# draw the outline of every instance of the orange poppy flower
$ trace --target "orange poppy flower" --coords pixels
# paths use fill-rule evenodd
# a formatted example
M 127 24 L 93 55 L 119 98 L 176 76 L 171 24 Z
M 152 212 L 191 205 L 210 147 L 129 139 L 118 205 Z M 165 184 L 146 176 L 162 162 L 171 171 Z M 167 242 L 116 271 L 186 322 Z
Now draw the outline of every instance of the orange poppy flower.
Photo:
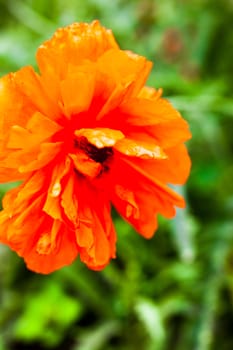
M 0 241 L 9 246 L 24 258 L 29 269 L 46 274 L 69 264 L 78 256 L 89 268 L 99 270 L 106 266 L 115 255 L 116 235 L 110 214 L 111 204 L 143 237 L 150 238 L 158 227 L 156 217 L 158 213 L 170 218 L 175 214 L 174 206 L 181 207 L 185 205 L 183 198 L 172 190 L 167 184 L 182 184 L 186 181 L 190 168 L 190 160 L 183 142 L 191 137 L 187 124 L 167 100 L 161 98 L 161 91 L 144 86 L 152 64 L 143 57 L 128 51 L 120 50 L 110 30 L 103 28 L 97 20 L 90 24 L 76 23 L 56 31 L 53 37 L 40 46 L 37 52 L 37 60 L 40 73 L 36 73 L 30 65 L 0 78 L 0 181 L 5 182 L 21 180 L 21 184 L 6 194 L 3 200 L 3 209 L 0 214 Z

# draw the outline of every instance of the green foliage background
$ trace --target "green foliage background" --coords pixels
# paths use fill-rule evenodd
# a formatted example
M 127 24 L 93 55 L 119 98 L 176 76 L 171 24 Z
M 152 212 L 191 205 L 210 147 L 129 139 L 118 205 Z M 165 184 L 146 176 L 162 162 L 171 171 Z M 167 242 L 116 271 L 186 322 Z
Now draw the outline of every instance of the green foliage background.
M 107 27 L 112 29 L 121 47 L 144 55 L 155 63 L 148 85 L 163 88 L 165 94 L 189 122 L 194 137 L 188 144 L 193 164 L 191 176 L 183 191 L 188 203 L 186 210 L 178 211 L 175 220 L 168 221 L 161 218 L 159 230 L 152 240 L 146 241 L 114 214 L 118 235 L 118 257 L 103 272 L 92 272 L 78 261 L 71 266 L 47 276 L 38 275 L 27 271 L 22 260 L 4 246 L 0 246 L 0 350 L 17 349 L 114 350 L 188 350 L 233 350 L 232 326 L 233 322 L 233 167 L 232 158 L 233 102 L 232 97 L 233 79 L 233 4 L 232 0 L 114 0 L 49 0 L 0 0 L 0 74 L 2 75 L 28 64 L 35 64 L 35 52 L 39 44 L 50 37 L 57 28 L 75 21 L 90 21 L 97 18 Z M 1 197 L 9 186 L 2 184 L 0 189 Z

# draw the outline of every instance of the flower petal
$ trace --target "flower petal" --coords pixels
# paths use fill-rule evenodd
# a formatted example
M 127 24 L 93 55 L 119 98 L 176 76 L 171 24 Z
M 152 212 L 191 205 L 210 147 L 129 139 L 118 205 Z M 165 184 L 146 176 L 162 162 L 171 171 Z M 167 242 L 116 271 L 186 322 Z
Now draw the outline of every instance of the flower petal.
M 137 164 L 139 168 L 144 169 L 145 173 L 156 174 L 157 179 L 161 182 L 172 184 L 181 184 L 185 183 L 190 173 L 191 163 L 186 147 L 182 144 L 169 149 L 166 149 L 166 153 L 167 157 L 166 161 L 160 160 L 158 159 L 156 162 L 152 160 L 151 161 L 140 159 L 137 160 Z
M 18 170 L 22 173 L 34 171 L 40 169 L 44 167 L 49 163 L 54 160 L 54 158 L 58 155 L 62 148 L 63 142 L 59 142 L 55 143 L 42 143 L 39 149 L 37 155 L 35 152 L 33 158 L 30 162 L 29 159 L 25 165 L 21 164 Z
M 48 214 L 42 211 L 45 193 L 41 189 L 44 184 L 45 178 L 42 172 L 36 172 L 27 182 L 16 189 L 11 190 L 4 198 L 3 203 L 4 210 L 0 214 L 0 241 L 9 246 L 25 259 L 28 268 L 36 272 L 47 274 L 66 265 L 69 265 L 76 257 L 78 253 L 78 247 L 76 243 L 74 232 L 61 222 L 57 220 L 53 220 Z
M 129 124 L 140 126 L 153 125 L 171 121 L 173 120 L 182 119 L 179 113 L 176 109 L 172 107 L 168 100 L 162 98 L 158 98 L 156 94 L 153 99 L 147 99 L 139 97 L 130 99 L 124 103 L 121 107 L 122 113 L 126 114 L 126 122 Z
M 60 111 L 56 103 L 50 99 L 44 90 L 42 85 L 38 76 L 35 72 L 31 66 L 27 66 L 14 73 L 14 80 L 21 92 L 26 95 L 31 102 L 37 109 L 38 111 L 54 120 L 60 119 L 61 115 L 60 116 Z
M 124 138 L 116 143 L 114 147 L 114 149 L 128 156 L 133 156 L 145 159 L 166 159 L 167 157 L 162 148 L 155 144 L 156 143 L 138 142 L 136 141 L 128 138 Z
M 62 216 L 62 208 L 60 202 L 62 187 L 61 183 L 64 178 L 68 175 L 71 167 L 71 163 L 70 159 L 67 157 L 61 161 L 53 167 L 51 179 L 47 193 L 46 200 L 43 207 L 43 210 L 51 217 L 58 220 L 63 221 Z
M 96 128 L 92 129 L 80 129 L 75 131 L 75 135 L 76 137 L 80 137 L 84 136 L 88 141 L 90 143 L 98 148 L 111 147 L 115 145 L 117 141 L 118 141 L 124 138 L 124 136 L 122 132 L 118 130 L 114 130 L 106 128 Z
M 77 114 L 84 111 L 88 110 L 90 106 L 93 97 L 95 84 L 95 73 L 96 72 L 92 71 L 90 64 L 86 71 L 82 71 L 81 69 L 76 73 L 74 67 L 71 71 L 71 75 L 66 78 L 66 79 L 61 81 L 60 86 L 61 95 L 64 106 L 64 112 L 66 116 L 70 118 L 72 114 Z
M 111 258 L 115 257 L 115 248 L 116 236 L 111 220 L 109 203 L 104 194 L 98 191 L 91 186 L 82 181 L 77 191 L 77 195 L 79 199 L 79 209 L 80 227 L 76 229 L 77 242 L 82 248 L 80 251 L 80 259 L 87 264 L 89 268 L 97 270 L 102 269 L 108 263 Z
M 51 76 L 51 78 L 58 76 L 60 80 L 64 79 L 66 77 L 67 69 L 67 62 L 68 62 L 74 65 L 78 65 L 85 60 L 95 61 L 106 51 L 112 48 L 119 48 L 112 34 L 111 30 L 106 29 L 100 25 L 100 23 L 96 20 L 90 24 L 86 23 L 74 23 L 64 28 L 58 29 L 50 40 L 47 41 L 40 46 L 37 52 L 37 60 L 42 76 Z
M 24 258 L 28 268 L 38 273 L 48 274 L 62 267 L 69 265 L 74 261 L 78 254 L 78 248 L 76 244 L 75 237 L 72 231 L 66 226 L 62 223 L 56 220 L 54 220 L 52 226 L 48 232 L 46 229 L 45 233 L 40 234 L 40 237 L 37 242 L 32 248 L 25 256 Z M 47 230 L 49 227 L 47 224 L 46 226 Z
M 169 210 L 170 204 L 175 205 L 182 208 L 185 207 L 185 203 L 183 197 L 176 193 L 170 188 L 162 182 L 160 181 L 156 178 L 156 174 L 152 174 L 141 168 L 140 167 L 136 162 L 133 162 L 126 158 L 124 158 L 123 163 L 127 163 L 133 170 L 134 173 L 136 171 L 138 178 L 140 178 L 144 180 L 145 186 L 149 185 L 153 193 L 160 197 L 165 203 L 164 202 L 165 205 L 167 200 L 168 206 L 164 205 L 164 211 L 163 215 L 168 217 L 173 216 L 173 210 L 171 210 L 171 215 Z
M 104 53 L 98 60 L 97 64 L 99 75 L 106 81 L 100 85 L 105 86 L 104 93 L 106 101 L 97 116 L 97 120 L 101 119 L 107 112 L 125 102 L 132 96 L 136 96 L 144 84 L 152 67 L 152 63 L 148 61 L 143 57 L 135 54 L 129 51 L 124 51 L 117 49 L 111 49 Z M 109 93 L 107 94 L 108 89 Z
M 133 225 L 136 230 L 144 236 L 148 238 L 152 236 L 157 226 L 157 221 L 156 217 L 159 213 L 169 218 L 173 217 L 175 214 L 174 206 L 184 207 L 184 202 L 183 198 L 157 179 L 156 174 L 149 172 L 149 168 L 144 169 L 139 166 L 136 161 L 132 161 L 128 158 L 126 158 L 115 156 L 106 185 L 110 194 L 112 202 L 121 215 L 129 222 Z
M 68 177 L 62 188 L 61 198 L 61 202 L 60 203 L 68 220 L 73 224 L 74 228 L 78 227 L 79 223 L 78 210 L 78 200 L 75 191 L 75 181 L 77 181 L 75 172 L 71 172 Z M 55 186 L 54 191 L 57 185 L 57 193 L 61 191 L 60 190 L 61 186 L 59 182 Z
M 188 140 L 191 138 L 191 134 L 189 130 L 189 127 L 187 122 L 181 118 L 181 119 L 165 123 L 162 123 L 158 125 L 145 127 L 142 131 L 142 134 L 144 131 L 145 138 L 147 134 L 151 139 L 154 138 L 160 145 L 163 149 L 171 148 Z
M 77 171 L 87 177 L 91 179 L 93 179 L 98 176 L 99 173 L 101 172 L 102 166 L 101 164 L 96 162 L 89 157 L 84 152 L 80 151 L 79 151 L 75 154 L 69 154 L 70 157 L 73 161 L 74 166 Z
M 8 132 L 10 127 L 16 125 L 25 126 L 28 120 L 35 111 L 35 109 L 33 105 L 24 94 L 20 91 L 15 82 L 14 74 L 12 73 L 5 76 L 0 79 L 0 117 L 1 115 L 0 122 L 0 140 L 4 139 Z
M 112 197 L 112 201 L 115 207 L 121 216 L 133 226 L 137 232 L 147 239 L 151 238 L 154 234 L 158 226 L 156 217 L 159 209 L 156 202 L 154 197 L 151 192 L 147 192 L 140 189 L 137 191 L 131 192 L 128 188 L 117 185 L 115 188 L 115 193 Z M 148 201 L 150 204 L 148 207 Z
M 13 125 L 10 130 L 9 138 L 7 144 L 7 148 L 23 149 L 32 147 L 35 145 L 40 143 L 53 135 L 60 130 L 61 130 L 61 126 L 56 123 L 50 119 L 38 112 L 35 112 L 29 120 L 25 128 L 18 125 Z

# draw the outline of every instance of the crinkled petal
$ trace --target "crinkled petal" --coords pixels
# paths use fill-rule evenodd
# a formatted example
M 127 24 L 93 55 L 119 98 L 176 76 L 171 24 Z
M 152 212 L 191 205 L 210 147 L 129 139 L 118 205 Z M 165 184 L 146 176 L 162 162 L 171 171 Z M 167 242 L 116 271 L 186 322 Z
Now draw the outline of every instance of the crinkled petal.
M 148 126 L 143 129 L 145 130 L 141 130 L 143 135 L 145 135 L 145 139 L 148 137 L 157 141 L 163 149 L 171 148 L 179 144 L 183 143 L 191 138 L 191 134 L 189 130 L 188 124 L 185 120 L 181 118 L 181 119 L 161 124 L 154 126 Z
M 172 148 L 166 149 L 166 153 L 167 157 L 166 161 L 157 159 L 156 161 L 152 160 L 151 161 L 140 159 L 137 160 L 137 164 L 140 169 L 144 169 L 145 172 L 151 174 L 156 174 L 156 178 L 161 182 L 180 185 L 185 183 L 190 173 L 191 163 L 186 146 L 181 144 Z
M 184 202 L 183 198 L 172 190 L 162 182 L 157 179 L 155 173 L 150 173 L 150 169 L 144 169 L 139 166 L 136 161 L 132 161 L 127 158 L 118 157 L 120 158 L 116 158 L 111 168 L 111 176 L 108 181 L 107 187 L 110 192 L 112 203 L 123 217 L 134 226 L 135 229 L 144 236 L 148 238 L 152 236 L 157 226 L 156 214 L 161 214 L 169 218 L 173 217 L 175 214 L 174 206 L 184 207 Z M 115 175 L 117 170 L 117 176 Z
M 160 207 L 164 209 L 163 215 L 167 217 L 170 217 L 174 215 L 172 210 L 168 209 L 172 206 L 177 206 L 182 208 L 185 207 L 185 203 L 183 197 L 178 194 L 165 184 L 156 178 L 156 174 L 152 174 L 144 169 L 140 168 L 140 166 L 135 162 L 130 161 L 130 160 L 126 158 L 122 161 L 133 169 L 133 174 L 135 171 L 139 179 L 144 180 L 143 182 L 147 188 L 148 184 L 149 185 L 149 189 L 155 194 L 157 194 L 157 197 L 160 197 L 162 202 L 164 202 L 164 207 Z M 126 167 L 129 172 L 132 170 L 127 167 Z M 166 203 L 167 201 L 167 205 L 165 205 Z
M 112 48 L 119 48 L 113 36 L 111 31 L 102 27 L 98 21 L 94 21 L 90 24 L 86 23 L 74 23 L 64 28 L 58 29 L 50 40 L 47 41 L 40 46 L 37 52 L 37 60 L 42 76 L 52 77 L 58 76 L 60 80 L 65 79 L 67 72 L 67 63 L 77 65 L 86 60 L 95 61 L 106 51 Z
M 60 199 L 60 204 L 64 211 L 64 213 L 67 218 L 73 226 L 74 228 L 78 227 L 79 223 L 78 210 L 78 199 L 75 193 L 75 182 L 77 181 L 75 172 L 70 172 L 69 175 L 64 183 L 62 187 L 62 191 Z M 57 185 L 57 191 L 60 191 L 61 186 L 59 182 Z
M 132 125 L 139 126 L 153 125 L 172 121 L 175 120 L 182 119 L 179 113 L 176 109 L 172 107 L 168 100 L 156 97 L 153 99 L 147 99 L 139 97 L 132 98 L 124 103 L 121 107 L 122 112 L 125 116 L 127 123 Z
M 61 126 L 56 123 L 38 112 L 36 112 L 28 122 L 25 129 L 18 125 L 13 125 L 10 130 L 9 138 L 7 144 L 7 148 L 18 149 L 24 149 L 32 147 L 37 144 L 38 144 L 47 139 L 53 135 L 60 130 L 61 130 Z
M 28 98 L 38 111 L 54 120 L 59 119 L 61 113 L 58 106 L 55 102 L 51 100 L 45 91 L 38 76 L 35 72 L 31 66 L 27 66 L 14 73 L 14 80 L 21 92 Z
M 157 228 L 157 215 L 159 208 L 155 199 L 151 192 L 147 191 L 147 192 L 139 188 L 138 191 L 134 190 L 134 192 L 129 190 L 128 188 L 121 185 L 116 185 L 114 189 L 115 190 L 112 196 L 112 200 L 113 204 L 121 216 L 133 226 L 135 230 L 146 238 L 151 238 L 154 234 Z M 150 205 L 147 205 L 149 201 Z
M 59 221 L 55 220 L 52 224 L 52 228 L 46 223 L 46 229 L 40 236 L 36 244 L 32 248 L 25 256 L 24 258 L 28 268 L 36 272 L 44 274 L 48 274 L 65 266 L 69 265 L 77 258 L 78 254 L 78 249 L 73 231 L 69 229 L 66 225 Z M 42 238 L 44 241 L 43 243 Z
M 35 108 L 33 104 L 19 89 L 15 82 L 14 73 L 10 73 L 0 79 L 0 137 L 0 141 L 5 138 L 11 126 L 16 125 L 25 126 L 28 120 L 35 111 Z
M 28 160 L 27 164 L 19 166 L 19 171 L 22 173 L 34 171 L 42 168 L 49 164 L 60 152 L 62 148 L 63 144 L 63 142 L 58 142 L 56 143 L 42 143 L 40 147 L 39 146 L 38 154 L 34 156 L 33 161 L 32 159 L 30 163 Z
M 90 106 L 94 94 L 95 82 L 95 73 L 89 64 L 86 70 L 82 70 L 82 67 L 80 67 L 78 72 L 75 72 L 75 67 L 70 68 L 71 72 L 69 76 L 60 82 L 60 87 L 62 103 L 64 106 L 63 111 L 67 117 L 71 118 L 71 116 L 87 110 Z
M 138 142 L 132 139 L 126 138 L 123 139 L 119 141 L 118 141 L 114 147 L 116 150 L 125 155 L 130 156 L 138 157 L 144 159 L 166 159 L 167 157 L 162 148 L 154 143 L 149 143 L 144 141 Z
M 53 167 L 50 183 L 47 192 L 46 200 L 44 204 L 43 209 L 48 215 L 54 219 L 59 219 L 57 220 L 63 221 L 62 216 L 61 198 L 62 188 L 62 183 L 63 179 L 67 176 L 69 176 L 69 172 L 71 167 L 71 162 L 68 156 L 67 158 L 63 159 Z
M 0 214 L 0 241 L 8 245 L 20 255 L 24 258 L 28 268 L 40 273 L 49 273 L 55 270 L 71 263 L 76 257 L 78 253 L 78 248 L 74 234 L 74 230 L 70 230 L 69 227 L 59 220 L 53 220 L 53 218 L 43 211 L 45 192 L 40 190 L 46 185 L 46 179 L 44 174 L 37 172 L 24 184 L 17 188 L 12 190 L 4 197 L 3 204 L 4 209 Z
M 77 189 L 77 195 L 79 199 L 79 210 L 80 226 L 76 231 L 77 242 L 82 248 L 80 251 L 80 259 L 87 264 L 89 268 L 97 270 L 101 269 L 108 264 L 111 258 L 115 257 L 115 248 L 116 236 L 110 213 L 110 206 L 108 201 L 104 194 L 96 190 L 87 184 L 81 182 L 79 187 Z
M 91 129 L 80 129 L 75 131 L 75 136 L 78 137 L 85 137 L 88 141 L 91 144 L 97 147 L 98 148 L 111 147 L 115 145 L 117 141 L 118 141 L 124 138 L 124 136 L 122 132 L 118 130 L 114 130 L 106 128 L 95 128 Z
M 96 162 L 89 157 L 88 156 L 88 155 L 81 151 L 80 151 L 75 154 L 69 154 L 70 157 L 73 161 L 74 166 L 77 171 L 88 178 L 93 179 L 99 175 L 101 171 L 102 167 L 102 165 L 101 164 Z
M 97 120 L 101 119 L 105 115 L 111 110 L 127 101 L 139 92 L 144 84 L 152 67 L 152 63 L 148 61 L 143 57 L 128 51 L 123 51 L 115 49 L 111 49 L 103 54 L 98 61 L 98 71 L 100 76 L 105 79 L 105 83 L 101 82 L 102 88 L 104 85 L 104 93 L 106 97 L 106 101 L 97 116 Z

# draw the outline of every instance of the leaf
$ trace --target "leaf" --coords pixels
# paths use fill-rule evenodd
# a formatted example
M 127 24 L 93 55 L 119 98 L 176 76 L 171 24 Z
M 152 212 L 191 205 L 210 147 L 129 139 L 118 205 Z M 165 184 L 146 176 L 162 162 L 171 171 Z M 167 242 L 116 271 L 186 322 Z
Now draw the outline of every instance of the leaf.
M 141 298 L 139 299 L 138 299 L 135 305 L 135 311 L 139 319 L 144 327 L 150 338 L 152 343 L 157 346 L 156 350 L 164 343 L 165 339 L 165 327 L 160 309 L 158 305 L 151 300 L 142 298 Z
M 40 341 L 46 345 L 51 346 L 60 342 L 63 336 L 63 332 L 67 328 L 77 319 L 81 316 L 82 311 L 82 307 L 78 300 L 66 295 L 60 284 L 52 280 L 48 280 L 39 291 L 28 296 L 24 310 L 20 317 L 17 320 L 15 327 L 15 336 L 18 340 L 22 340 L 26 342 Z

